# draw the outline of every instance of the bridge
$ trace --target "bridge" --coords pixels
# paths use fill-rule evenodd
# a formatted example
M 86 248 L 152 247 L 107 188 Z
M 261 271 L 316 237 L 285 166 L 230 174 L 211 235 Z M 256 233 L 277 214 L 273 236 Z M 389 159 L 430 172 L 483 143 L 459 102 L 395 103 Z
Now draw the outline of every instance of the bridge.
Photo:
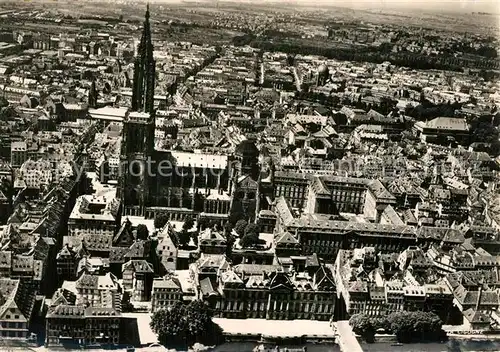
M 342 352 L 364 352 L 357 340 L 355 335 L 350 326 L 348 321 L 336 321 L 337 331 L 337 342 Z

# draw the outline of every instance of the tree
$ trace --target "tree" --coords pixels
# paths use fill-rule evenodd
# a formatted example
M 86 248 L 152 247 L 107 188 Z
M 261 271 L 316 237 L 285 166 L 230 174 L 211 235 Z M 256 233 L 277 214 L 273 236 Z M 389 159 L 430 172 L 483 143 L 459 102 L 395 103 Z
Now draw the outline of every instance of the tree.
M 204 217 L 200 217 L 197 222 L 198 230 L 202 230 L 206 229 L 209 225 L 209 219 Z
M 416 342 L 429 341 L 439 341 L 446 338 L 446 334 L 442 329 L 442 321 L 437 315 L 431 312 L 418 312 L 399 311 L 390 314 L 388 317 L 388 321 L 391 327 L 391 331 L 395 334 L 398 341 L 406 343 L 416 341 Z
M 210 308 L 202 301 L 196 300 L 187 305 L 179 302 L 167 309 L 162 309 L 155 312 L 152 316 L 150 325 L 153 331 L 158 335 L 158 339 L 162 344 L 171 346 L 181 344 L 185 346 L 189 346 L 195 343 L 215 343 L 220 342 L 221 330 L 212 320 L 213 314 Z
M 130 301 L 130 294 L 128 291 L 124 291 L 123 296 L 122 294 L 122 299 L 121 303 L 122 307 L 122 312 L 132 312 L 134 309 L 134 307 Z
M 137 239 L 140 240 L 144 240 L 148 239 L 149 235 L 149 231 L 146 225 L 144 224 L 139 224 L 137 227 L 136 231 L 137 233 Z
M 250 248 L 254 247 L 259 244 L 261 244 L 261 240 L 259 239 L 258 234 L 254 233 L 250 233 L 248 234 L 243 236 L 240 240 L 240 245 L 244 248 Z
M 0 97 L 0 109 L 5 107 L 9 106 L 9 102 L 8 101 L 5 97 L 1 96 Z
M 234 229 L 240 236 L 244 235 L 246 227 L 247 227 L 247 221 L 242 219 L 237 221 L 235 226 Z
M 245 236 L 251 234 L 256 234 L 258 237 L 258 235 L 260 232 L 260 226 L 257 224 L 253 223 L 249 223 L 245 228 L 244 233 Z
M 188 245 L 190 241 L 191 237 L 188 231 L 184 229 L 183 230 L 177 233 L 178 241 L 180 245 L 180 246 L 184 247 Z
M 154 225 L 156 229 L 160 229 L 164 227 L 168 222 L 169 219 L 167 214 L 160 214 L 156 216 L 154 220 Z
M 376 329 L 371 318 L 367 315 L 360 313 L 362 314 L 355 314 L 350 318 L 349 323 L 353 330 L 353 332 L 363 337 L 367 343 L 373 343 L 375 340 L 375 335 Z
M 184 221 L 183 228 L 185 230 L 190 230 L 194 225 L 194 220 L 191 216 L 187 216 Z
M 381 316 L 374 319 L 373 323 L 372 323 L 376 331 L 377 330 L 381 329 L 383 330 L 390 333 L 392 331 L 391 328 L 390 322 L 388 321 L 387 316 L 383 315 L 385 316 Z
M 233 232 L 229 232 L 227 233 L 226 234 L 226 250 L 225 252 L 228 257 L 231 257 L 233 247 L 236 241 L 236 237 L 231 233 Z

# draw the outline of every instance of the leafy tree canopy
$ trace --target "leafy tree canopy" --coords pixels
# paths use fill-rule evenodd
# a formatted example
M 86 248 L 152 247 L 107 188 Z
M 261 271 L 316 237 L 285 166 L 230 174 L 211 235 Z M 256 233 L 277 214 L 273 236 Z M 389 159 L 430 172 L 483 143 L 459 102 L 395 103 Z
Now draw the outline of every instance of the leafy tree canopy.
M 442 321 L 437 315 L 431 312 L 411 311 L 397 311 L 387 316 L 381 317 L 371 317 L 364 314 L 357 314 L 352 316 L 349 322 L 354 332 L 362 337 L 368 342 L 374 342 L 375 333 L 377 329 L 382 329 L 389 333 L 395 334 L 398 341 L 406 343 L 413 342 L 441 341 L 446 339 L 446 334 L 442 329 Z
M 249 223 L 245 228 L 244 233 L 244 235 L 255 234 L 253 235 L 258 235 L 260 232 L 260 226 L 257 224 L 253 223 Z
M 188 230 L 192 228 L 194 225 L 194 220 L 191 216 L 187 216 L 185 219 L 183 226 L 184 231 L 185 230 Z
M 244 235 L 246 227 L 247 227 L 247 221 L 242 219 L 243 220 L 238 220 L 234 228 L 237 234 L 241 236 Z
M 369 343 L 373 343 L 375 339 L 375 335 L 376 329 L 374 325 L 372 318 L 364 314 L 356 314 L 351 317 L 349 321 L 354 333 L 355 333 L 361 336 Z
M 425 341 L 431 341 L 442 340 L 446 335 L 442 328 L 442 321 L 436 314 L 429 312 L 416 312 L 400 311 L 392 313 L 388 317 L 388 322 L 390 325 L 392 331 L 400 342 Z
M 190 241 L 190 237 L 191 238 L 189 233 L 187 230 L 183 230 L 177 233 L 177 235 L 178 241 L 180 245 L 180 246 L 184 247 L 188 245 Z
M 137 239 L 142 240 L 146 240 L 149 236 L 149 231 L 146 225 L 144 224 L 139 224 L 137 227 Z
M 202 217 L 198 220 L 197 225 L 199 230 L 203 230 L 209 227 L 210 223 L 209 219 Z
M 179 302 L 167 309 L 163 309 L 153 313 L 150 325 L 152 329 L 158 336 L 160 343 L 167 345 L 183 344 L 189 346 L 195 343 L 214 343 L 221 335 L 221 330 L 212 320 L 213 314 L 212 310 L 202 301 L 196 300 L 187 305 Z
M 5 97 L 1 96 L 0 97 L 0 108 L 6 107 L 9 106 L 9 103 Z
M 168 218 L 169 219 L 167 214 L 160 214 L 156 216 L 154 220 L 154 224 L 155 228 L 160 229 L 164 227 L 168 222 Z

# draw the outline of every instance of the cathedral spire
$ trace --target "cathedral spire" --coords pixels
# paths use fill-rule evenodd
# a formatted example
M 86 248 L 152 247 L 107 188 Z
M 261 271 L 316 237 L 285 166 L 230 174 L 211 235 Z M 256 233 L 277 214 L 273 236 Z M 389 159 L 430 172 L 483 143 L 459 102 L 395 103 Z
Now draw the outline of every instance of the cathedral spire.
M 151 37 L 149 4 L 148 3 L 146 10 L 144 25 L 140 43 L 138 49 L 134 70 L 133 94 L 132 101 L 132 111 L 142 111 L 152 113 L 154 108 L 155 69 L 155 62 L 153 56 L 153 47 Z
M 96 109 L 97 107 L 97 95 L 98 95 L 96 87 L 96 84 L 95 77 L 92 81 L 91 87 L 89 91 L 88 100 L 88 106 L 91 108 Z

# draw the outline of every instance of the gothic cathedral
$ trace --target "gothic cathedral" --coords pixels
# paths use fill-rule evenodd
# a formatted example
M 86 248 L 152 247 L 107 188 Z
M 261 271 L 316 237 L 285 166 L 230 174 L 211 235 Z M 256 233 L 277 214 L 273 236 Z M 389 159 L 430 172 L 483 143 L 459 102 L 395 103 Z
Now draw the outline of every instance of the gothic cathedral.
M 143 32 L 136 56 L 134 72 L 132 104 L 132 109 L 127 114 L 124 121 L 121 148 L 120 196 L 124 213 L 144 216 L 144 209 L 151 204 L 150 196 L 153 179 L 152 174 L 149 170 L 154 153 L 155 114 L 154 105 L 155 73 L 155 62 L 153 56 L 153 49 L 149 19 L 149 5 L 148 5 L 145 18 Z

